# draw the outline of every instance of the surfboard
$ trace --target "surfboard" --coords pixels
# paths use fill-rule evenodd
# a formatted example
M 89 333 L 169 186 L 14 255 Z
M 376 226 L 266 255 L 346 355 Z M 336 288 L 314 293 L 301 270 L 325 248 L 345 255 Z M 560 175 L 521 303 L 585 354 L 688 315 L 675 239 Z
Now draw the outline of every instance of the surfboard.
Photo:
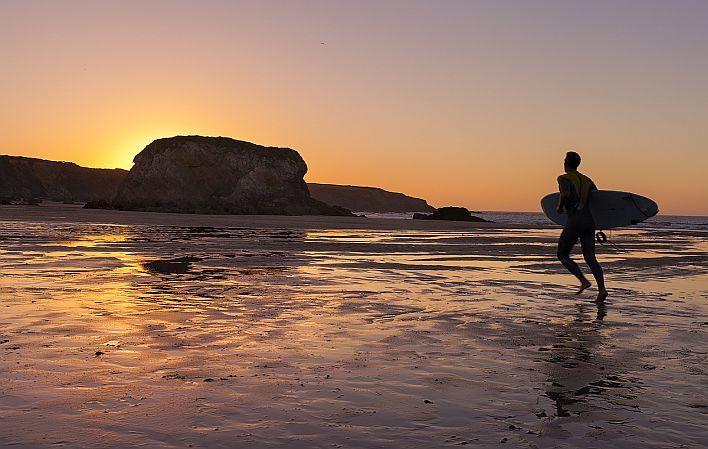
M 657 203 L 646 197 L 632 193 L 606 190 L 598 190 L 590 192 L 589 207 L 596 224 L 597 230 L 604 230 L 632 225 L 642 222 L 658 213 L 659 209 Z M 555 212 L 559 201 L 560 193 L 552 193 L 544 197 L 541 201 L 541 207 L 546 216 L 556 224 L 565 225 L 567 218 L 567 214 Z

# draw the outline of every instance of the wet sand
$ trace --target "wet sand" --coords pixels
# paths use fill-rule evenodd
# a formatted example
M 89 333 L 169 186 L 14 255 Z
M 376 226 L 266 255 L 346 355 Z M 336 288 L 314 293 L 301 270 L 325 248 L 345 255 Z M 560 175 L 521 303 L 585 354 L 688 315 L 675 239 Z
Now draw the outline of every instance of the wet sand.
M 0 447 L 177 447 L 430 448 L 443 447 L 634 448 L 703 447 L 707 446 L 708 236 L 702 232 L 634 230 L 613 232 L 614 245 L 598 249 L 612 295 L 604 308 L 593 304 L 595 288 L 575 297 L 575 283 L 554 258 L 558 229 L 331 217 L 213 217 L 88 211 L 68 206 L 0 208 Z

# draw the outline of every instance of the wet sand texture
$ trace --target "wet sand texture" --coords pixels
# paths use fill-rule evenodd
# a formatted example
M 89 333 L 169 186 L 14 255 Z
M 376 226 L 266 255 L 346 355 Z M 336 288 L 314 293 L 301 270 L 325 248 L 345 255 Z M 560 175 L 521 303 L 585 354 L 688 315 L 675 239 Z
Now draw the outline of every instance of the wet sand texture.
M 114 220 L 93 211 L 37 209 L 30 213 L 1 210 L 0 235 L 0 447 L 56 447 L 79 448 L 126 447 L 177 448 L 187 447 L 418 448 L 454 447 L 629 448 L 707 447 L 708 240 L 703 232 L 616 231 L 611 237 L 620 249 L 603 246 L 598 257 L 606 268 L 611 297 L 604 309 L 593 305 L 594 287 L 579 297 L 573 295 L 575 283 L 555 259 L 556 230 L 450 226 L 371 222 L 372 230 L 340 218 L 239 219 L 172 216 L 169 226 L 157 226 L 164 214 L 120 215 Z

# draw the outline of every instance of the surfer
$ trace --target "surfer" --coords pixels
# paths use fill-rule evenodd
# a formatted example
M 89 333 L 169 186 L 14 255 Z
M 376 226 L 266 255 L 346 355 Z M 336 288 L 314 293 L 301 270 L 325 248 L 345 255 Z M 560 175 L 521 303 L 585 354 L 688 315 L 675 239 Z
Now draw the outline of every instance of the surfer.
M 568 218 L 559 239 L 557 254 L 560 261 L 581 283 L 577 295 L 592 285 L 584 275 L 575 261 L 571 259 L 570 254 L 576 242 L 580 240 L 584 258 L 596 281 L 599 290 L 596 301 L 601 304 L 607 297 L 608 293 L 605 287 L 603 271 L 595 255 L 595 223 L 588 206 L 590 192 L 598 189 L 593 181 L 588 177 L 577 171 L 581 158 L 578 153 L 571 151 L 566 154 L 564 162 L 565 174 L 559 176 L 558 181 L 560 193 L 560 199 L 556 210 L 560 213 L 566 213 Z

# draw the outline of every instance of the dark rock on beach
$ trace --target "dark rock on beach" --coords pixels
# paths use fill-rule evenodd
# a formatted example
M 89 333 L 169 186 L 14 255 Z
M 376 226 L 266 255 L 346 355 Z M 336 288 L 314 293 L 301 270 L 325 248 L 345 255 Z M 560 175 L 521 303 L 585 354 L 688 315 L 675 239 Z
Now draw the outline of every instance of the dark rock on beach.
M 326 204 L 312 198 L 303 178 L 307 170 L 306 164 L 297 151 L 287 148 L 268 147 L 224 137 L 180 136 L 155 140 L 134 158 L 134 166 L 110 203 L 111 208 L 126 210 L 191 213 L 226 214 L 330 215 L 352 215 L 347 209 Z M 94 202 L 88 207 L 101 207 Z
M 431 214 L 424 214 L 418 213 L 414 214 L 413 219 L 432 220 L 464 221 L 471 222 L 490 222 L 488 220 L 472 215 L 470 211 L 463 207 L 441 207 Z

